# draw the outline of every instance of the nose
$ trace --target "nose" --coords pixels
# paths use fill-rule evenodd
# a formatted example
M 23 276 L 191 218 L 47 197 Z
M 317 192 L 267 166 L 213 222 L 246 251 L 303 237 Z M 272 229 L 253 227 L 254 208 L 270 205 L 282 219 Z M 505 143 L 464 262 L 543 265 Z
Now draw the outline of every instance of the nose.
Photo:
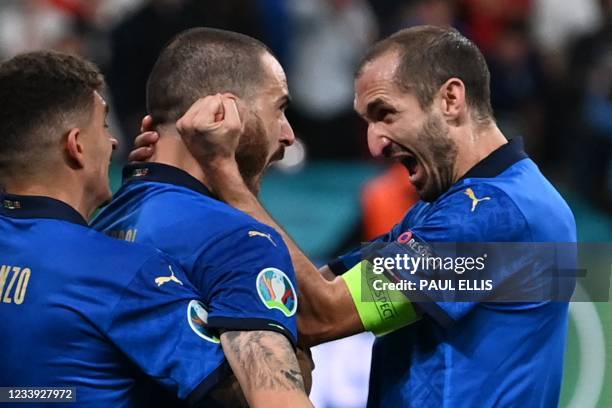
M 295 135 L 293 130 L 290 124 L 286 118 L 287 117 L 283 117 L 283 121 L 281 125 L 281 135 L 280 140 L 281 144 L 285 145 L 286 146 L 292 146 L 295 141 Z
M 367 133 L 368 145 L 371 155 L 376 158 L 382 157 L 384 152 L 385 148 L 391 144 L 391 140 L 385 136 L 385 133 L 381 131 L 381 127 L 377 124 L 371 123 L 368 126 Z
M 117 149 L 119 143 L 117 139 L 113 137 L 111 137 L 110 140 L 112 147 L 112 149 L 113 151 Z

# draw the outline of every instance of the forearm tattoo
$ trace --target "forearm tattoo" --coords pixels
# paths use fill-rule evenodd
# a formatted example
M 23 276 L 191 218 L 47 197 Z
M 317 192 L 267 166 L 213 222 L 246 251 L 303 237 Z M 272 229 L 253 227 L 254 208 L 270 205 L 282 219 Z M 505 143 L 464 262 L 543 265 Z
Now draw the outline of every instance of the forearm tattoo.
M 295 352 L 286 337 L 279 333 L 268 331 L 227 331 L 221 337 L 222 345 L 229 361 L 233 363 L 235 373 L 239 370 L 243 373 L 247 388 L 251 390 L 304 390 L 303 380 L 297 360 Z M 240 378 L 238 372 L 236 377 Z

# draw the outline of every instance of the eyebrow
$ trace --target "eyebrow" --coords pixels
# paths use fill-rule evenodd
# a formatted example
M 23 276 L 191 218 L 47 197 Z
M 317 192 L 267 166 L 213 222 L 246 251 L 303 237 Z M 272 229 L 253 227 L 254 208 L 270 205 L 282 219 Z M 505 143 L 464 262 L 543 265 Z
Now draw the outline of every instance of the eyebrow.
M 391 111 L 395 111 L 395 109 L 382 99 L 378 98 L 368 104 L 366 110 L 366 116 L 370 118 L 374 118 L 379 110 L 384 108 L 389 110 Z

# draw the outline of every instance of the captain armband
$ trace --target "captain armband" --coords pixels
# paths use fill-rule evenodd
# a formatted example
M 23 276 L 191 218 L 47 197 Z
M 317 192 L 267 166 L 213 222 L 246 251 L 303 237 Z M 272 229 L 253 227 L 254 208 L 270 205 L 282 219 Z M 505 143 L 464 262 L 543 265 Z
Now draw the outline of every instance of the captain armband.
M 399 292 L 386 289 L 378 290 L 376 288 L 384 287 L 383 283 L 390 283 L 389 279 L 382 274 L 373 274 L 372 265 L 366 261 L 362 261 L 341 276 L 345 282 L 351 295 L 365 330 L 373 333 L 377 336 L 383 336 L 419 320 L 421 316 L 416 311 L 408 298 Z

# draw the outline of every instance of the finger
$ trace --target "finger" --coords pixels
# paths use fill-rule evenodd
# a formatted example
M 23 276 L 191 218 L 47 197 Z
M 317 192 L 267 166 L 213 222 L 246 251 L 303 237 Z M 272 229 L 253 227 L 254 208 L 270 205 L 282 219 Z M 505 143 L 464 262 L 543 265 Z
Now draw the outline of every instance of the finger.
M 225 127 L 238 130 L 242 129 L 242 123 L 236 102 L 234 98 L 223 97 L 222 100 L 223 105 L 225 114 L 224 121 Z
M 244 133 L 244 129 L 249 119 L 249 115 L 251 115 L 251 113 L 250 109 L 247 104 L 242 101 L 241 99 L 237 98 L 236 97 L 235 101 L 238 111 L 239 116 L 241 121 L 241 133 Z
M 196 101 L 188 110 L 177 122 L 177 128 L 179 132 L 184 131 L 192 130 L 192 128 L 200 126 L 206 126 L 215 122 L 217 122 L 217 116 L 220 110 L 222 112 L 221 98 L 219 94 L 215 95 L 207 96 Z
M 130 162 L 145 162 L 149 160 L 153 156 L 154 150 L 152 147 L 141 147 L 133 150 L 129 153 L 128 160 Z
M 142 133 L 155 130 L 154 129 L 154 122 L 152 116 L 148 115 L 147 115 L 142 119 L 140 131 L 142 132 Z
M 183 116 L 181 120 L 188 122 L 192 121 L 196 116 L 203 115 L 207 115 L 213 119 L 209 122 L 213 122 L 215 116 L 219 110 L 222 110 L 221 102 L 221 98 L 219 94 L 214 95 L 210 95 L 203 98 L 198 99 L 188 110 Z
M 134 144 L 135 148 L 145 147 L 148 146 L 156 144 L 159 139 L 159 134 L 156 132 L 146 132 L 139 135 L 135 138 Z
M 198 112 L 192 120 L 192 128 L 196 133 L 212 131 L 219 128 L 223 125 L 223 120 L 217 121 L 213 117 L 211 120 L 210 112 Z M 221 115 L 219 113 L 215 113 L 214 117 Z
M 193 116 L 189 119 L 191 122 L 191 128 L 200 131 L 207 131 L 219 128 L 222 124 L 224 120 L 224 109 L 220 93 L 204 100 L 194 109 Z

